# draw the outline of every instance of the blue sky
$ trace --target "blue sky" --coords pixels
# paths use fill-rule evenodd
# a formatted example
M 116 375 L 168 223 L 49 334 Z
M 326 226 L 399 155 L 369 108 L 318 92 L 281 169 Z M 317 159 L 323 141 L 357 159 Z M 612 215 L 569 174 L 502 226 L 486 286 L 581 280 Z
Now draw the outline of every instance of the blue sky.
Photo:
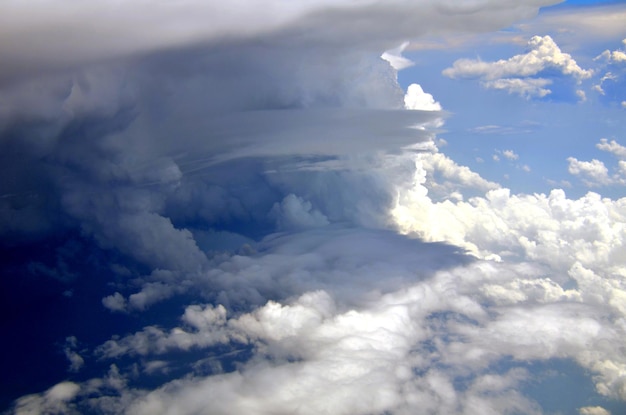
M 570 50 L 562 49 L 585 68 L 595 71 L 594 75 L 577 86 L 572 81 L 542 98 L 526 98 L 500 90 L 490 90 L 480 86 L 479 82 L 470 80 L 450 80 L 440 74 L 457 59 L 464 58 L 494 61 L 525 53 L 528 47 L 520 43 L 520 39 L 528 40 L 535 34 L 551 36 L 557 44 L 563 39 L 568 40 L 574 36 L 563 27 L 533 28 L 533 20 L 523 25 L 514 26 L 505 31 L 484 36 L 481 40 L 455 48 L 437 49 L 404 54 L 416 61 L 416 65 L 400 72 L 399 81 L 406 85 L 416 81 L 441 102 L 444 108 L 454 114 L 447 120 L 443 137 L 450 144 L 444 151 L 455 159 L 471 167 L 488 178 L 520 192 L 549 192 L 558 182 L 567 181 L 573 186 L 564 190 L 578 198 L 590 189 L 612 197 L 620 197 L 624 195 L 621 186 L 604 186 L 596 189 L 581 185 L 567 171 L 567 157 L 602 160 L 612 170 L 618 161 L 610 155 L 597 149 L 596 145 L 602 137 L 620 142 L 624 126 L 623 93 L 624 69 L 618 65 L 609 66 L 600 60 L 593 60 L 605 50 L 625 50 L 620 38 L 608 38 L 590 33 L 583 43 L 570 46 Z M 568 3 L 602 5 L 616 2 L 567 2 L 544 11 L 541 16 L 548 20 L 559 12 L 553 10 L 567 10 Z M 519 155 L 519 159 L 494 161 L 492 157 L 507 148 Z M 610 91 L 599 92 L 593 88 L 608 71 L 615 77 L 604 84 Z M 575 93 L 576 87 L 585 92 L 586 99 L 583 103 Z M 503 41 L 503 35 L 509 35 L 510 42 Z M 554 85 L 559 81 L 560 74 L 556 74 Z M 523 171 L 522 166 L 528 166 L 531 171 Z
M 0 312 L 0 412 L 10 414 L 482 414 L 618 415 L 626 412 L 626 284 L 626 3 L 522 0 L 507 8 L 498 0 L 469 3 L 435 0 L 399 0 L 383 5 L 360 1 L 268 2 L 167 1 L 78 3 L 63 0 L 38 15 L 27 2 L 0 4 L 0 36 L 13 41 L 0 44 Z

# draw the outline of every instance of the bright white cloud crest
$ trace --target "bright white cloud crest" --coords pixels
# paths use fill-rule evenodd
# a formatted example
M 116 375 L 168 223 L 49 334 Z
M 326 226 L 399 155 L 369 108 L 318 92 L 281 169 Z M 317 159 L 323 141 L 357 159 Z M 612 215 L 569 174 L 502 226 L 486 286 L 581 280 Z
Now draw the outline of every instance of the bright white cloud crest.
M 555 70 L 566 76 L 573 78 L 578 83 L 592 76 L 593 72 L 580 67 L 570 54 L 563 52 L 550 36 L 534 36 L 529 40 L 527 53 L 514 56 L 506 60 L 499 60 L 495 62 L 484 62 L 479 60 L 463 59 L 455 61 L 452 67 L 444 70 L 443 75 L 452 78 L 460 78 L 479 79 L 486 88 L 506 90 L 511 93 L 515 93 L 525 97 L 542 97 L 551 93 L 550 89 L 544 88 L 553 82 L 540 76 L 546 71 Z
M 559 188 L 547 194 L 516 194 L 451 159 L 438 149 L 435 129 L 443 125 L 442 105 L 418 84 L 401 89 L 395 68 L 403 67 L 402 47 L 380 58 L 381 51 L 426 33 L 487 30 L 529 17 L 549 1 L 467 3 L 399 0 L 384 5 L 362 1 L 281 3 L 149 2 L 143 15 L 135 4 L 60 5 L 48 15 L 29 14 L 20 2 L 0 5 L 0 35 L 26 34 L 18 42 L 0 45 L 0 59 L 13 63 L 2 70 L 0 88 L 0 139 L 3 174 L 16 179 L 0 183 L 0 230 L 4 239 L 38 247 L 62 234 L 82 241 L 55 247 L 51 267 L 29 262 L 30 271 L 87 276 L 95 263 L 106 277 L 96 307 L 113 321 L 132 322 L 133 329 L 112 328 L 87 347 L 74 335 L 61 338 L 60 352 L 69 363 L 72 378 L 43 391 L 18 398 L 13 413 L 208 414 L 458 414 L 543 413 L 541 396 L 530 389 L 559 362 L 584 369 L 602 402 L 626 402 L 626 324 L 626 202 L 590 193 L 572 200 Z M 544 71 L 555 70 L 579 83 L 592 75 L 547 37 L 532 37 L 528 53 L 492 63 L 461 59 L 444 72 L 447 76 L 479 78 L 485 86 L 533 97 L 550 94 Z M 570 172 L 594 183 L 615 182 L 626 169 L 626 149 L 615 140 L 602 139 L 596 147 L 619 158 L 614 175 L 599 161 L 568 160 Z M 606 414 L 605 408 L 576 400 L 574 410 L 582 414 Z M 67 258 L 85 256 L 85 268 L 70 273 Z M 511 149 L 497 153 L 512 163 L 521 157 Z M 41 63 L 42 74 L 22 73 L 23 67 Z

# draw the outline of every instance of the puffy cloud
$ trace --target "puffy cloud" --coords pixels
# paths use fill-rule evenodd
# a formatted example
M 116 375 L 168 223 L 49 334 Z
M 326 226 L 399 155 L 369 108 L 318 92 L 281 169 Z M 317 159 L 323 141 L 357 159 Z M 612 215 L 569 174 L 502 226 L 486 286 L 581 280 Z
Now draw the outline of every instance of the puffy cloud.
M 551 37 L 547 36 L 533 36 L 528 43 L 528 53 L 514 56 L 506 60 L 501 60 L 494 62 L 484 62 L 479 60 L 463 59 L 455 61 L 452 67 L 444 70 L 443 74 L 449 78 L 472 79 L 480 79 L 485 88 L 501 89 L 527 97 L 544 97 L 552 92 L 545 87 L 551 84 L 552 80 L 534 76 L 540 76 L 547 71 L 553 70 L 572 78 L 578 83 L 592 76 L 593 72 L 580 67 L 570 54 L 563 53 Z
M 514 151 L 510 150 L 504 150 L 502 153 L 504 157 L 508 159 L 509 160 L 516 160 L 520 157 Z
M 600 198 L 599 194 L 590 193 L 577 200 L 568 200 L 562 190 L 554 190 L 548 195 L 512 195 L 508 189 L 489 190 L 484 197 L 474 197 L 466 201 L 453 202 L 449 201 L 437 202 L 430 198 L 424 185 L 422 173 L 418 171 L 419 178 L 408 187 L 402 190 L 392 213 L 401 231 L 408 233 L 414 233 L 430 241 L 445 241 L 461 246 L 482 257 L 524 257 L 547 263 L 555 269 L 567 270 L 577 262 L 609 272 L 623 272 L 618 258 L 623 249 L 623 202 Z M 581 222 L 580 216 L 586 217 L 587 221 Z
M 551 90 L 544 88 L 552 83 L 552 80 L 542 78 L 534 79 L 506 78 L 491 80 L 485 81 L 482 83 L 486 88 L 500 90 L 504 90 L 510 93 L 514 93 L 526 98 L 543 97 L 551 93 Z
M 595 159 L 588 161 L 580 161 L 573 157 L 569 157 L 567 160 L 569 164 L 568 167 L 568 171 L 570 174 L 583 177 L 583 180 L 589 187 L 606 185 L 610 183 L 611 181 L 607 168 L 602 161 Z
M 602 161 L 595 159 L 588 161 L 580 161 L 572 156 L 567 159 L 569 164 L 568 169 L 569 173 L 581 177 L 584 183 L 590 187 L 596 187 L 617 184 L 621 185 L 626 184 L 625 160 L 619 160 L 616 173 L 610 175 L 607 167 Z M 626 148 L 622 146 L 614 140 L 609 141 L 604 138 L 595 146 L 599 149 L 608 152 L 621 159 L 626 158 Z
M 301 198 L 291 194 L 284 198 L 280 204 L 276 203 L 269 214 L 276 219 L 278 229 L 282 230 L 295 229 L 304 229 L 329 225 L 328 219 L 321 213 L 317 210 L 313 209 L 310 202 L 305 201 Z
M 601 150 L 606 151 L 614 155 L 619 158 L 626 159 L 626 148 L 618 143 L 614 139 L 609 142 L 606 138 L 602 138 L 598 144 L 596 144 L 596 147 Z
M 42 394 L 38 395 L 34 394 L 20 398 L 16 403 L 14 412 L 16 415 L 51 413 L 73 413 L 70 402 L 78 393 L 81 387 L 77 384 L 72 382 L 61 382 L 52 387 Z
M 112 311 L 126 311 L 126 300 L 120 292 L 115 292 L 114 294 L 107 296 L 102 299 L 102 304 L 108 309 Z
M 579 409 L 579 414 L 582 415 L 610 415 L 610 412 L 603 408 L 598 406 L 586 406 L 588 407 L 583 407 Z
M 473 194 L 483 192 L 500 187 L 496 183 L 486 180 L 476 173 L 470 170 L 468 167 L 459 165 L 451 159 L 443 154 L 438 152 L 424 153 L 417 156 L 416 165 L 417 170 L 415 174 L 414 178 L 417 183 L 425 185 L 424 190 L 432 192 L 434 197 L 441 197 L 455 192 L 459 192 L 464 190 Z M 439 179 L 431 180 L 436 177 Z
M 442 109 L 440 102 L 435 101 L 433 96 L 423 91 L 422 87 L 418 84 L 411 84 L 408 88 L 406 94 L 404 98 L 405 108 L 412 110 L 437 111 L 441 111 Z
M 617 64 L 626 62 L 626 53 L 621 50 L 616 50 L 612 51 L 606 50 L 597 56 L 594 60 L 602 59 L 609 63 Z M 622 43 L 626 44 L 623 40 Z
M 522 366 L 523 361 L 556 357 L 573 359 L 596 374 L 595 380 L 603 394 L 620 397 L 621 372 L 610 369 L 624 364 L 620 349 L 623 330 L 611 323 L 609 315 L 619 310 L 604 301 L 603 294 L 587 291 L 597 284 L 593 273 L 574 267 L 572 275 L 580 282 L 576 288 L 567 289 L 548 276 L 544 266 L 530 263 L 507 264 L 488 261 L 478 261 L 434 273 L 429 277 L 383 295 L 371 292 L 359 307 L 347 307 L 335 294 L 324 291 L 309 291 L 290 301 L 270 301 L 248 313 L 231 315 L 221 306 L 188 306 L 181 318 L 182 326 L 166 331 L 153 327 L 103 344 L 102 355 L 108 358 L 136 352 L 146 356 L 196 348 L 210 349 L 215 344 L 252 345 L 256 358 L 243 363 L 237 371 L 209 376 L 191 376 L 171 382 L 146 394 L 125 388 L 116 400 L 127 405 L 128 413 L 196 413 L 207 407 L 216 414 L 253 408 L 256 412 L 329 413 L 361 413 L 374 407 L 377 412 L 409 413 L 423 407 L 434 413 L 462 413 L 476 407 L 495 412 L 518 410 L 527 413 L 541 413 L 536 404 L 520 393 L 520 384 L 531 376 Z M 507 371 L 497 370 L 497 362 L 510 355 L 519 366 Z M 281 250 L 291 250 L 289 241 L 281 241 Z M 90 404 L 99 406 L 108 401 L 96 399 Z M 459 382 L 466 382 L 466 388 L 454 386 Z

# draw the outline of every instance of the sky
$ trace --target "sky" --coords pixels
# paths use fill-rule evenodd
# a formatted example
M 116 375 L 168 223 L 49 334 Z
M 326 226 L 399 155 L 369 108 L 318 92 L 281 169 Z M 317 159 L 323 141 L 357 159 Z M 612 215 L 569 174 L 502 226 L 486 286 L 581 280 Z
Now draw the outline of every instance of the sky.
M 530 414 L 620 415 L 626 411 L 626 121 L 626 2 L 614 1 L 486 0 L 459 3 L 451 0 L 333 1 L 179 1 L 96 2 L 32 0 L 0 3 L 0 323 L 0 413 L 13 414 Z

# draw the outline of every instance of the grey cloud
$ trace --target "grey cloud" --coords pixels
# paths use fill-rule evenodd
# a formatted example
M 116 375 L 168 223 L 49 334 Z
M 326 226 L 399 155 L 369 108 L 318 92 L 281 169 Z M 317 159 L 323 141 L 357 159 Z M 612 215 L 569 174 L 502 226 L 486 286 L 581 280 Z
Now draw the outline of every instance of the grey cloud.
M 2 61 L 11 63 L 5 66 L 2 76 L 6 78 L 36 68 L 57 68 L 75 64 L 147 53 L 191 44 L 231 42 L 280 34 L 280 41 L 288 46 L 294 43 L 339 44 L 343 46 L 363 42 L 365 33 L 369 43 L 388 43 L 386 49 L 397 45 L 389 43 L 430 32 L 495 29 L 510 24 L 516 19 L 532 17 L 540 6 L 554 3 L 554 1 L 502 2 L 485 5 L 460 5 L 450 2 L 421 1 L 415 2 L 398 0 L 382 6 L 366 2 L 301 2 L 286 7 L 278 2 L 271 2 L 262 6 L 248 3 L 192 2 L 172 4 L 160 1 L 151 1 L 144 4 L 114 4 L 110 2 L 80 5 L 65 1 L 50 7 L 44 3 L 39 5 L 39 12 L 35 13 L 27 5 L 18 3 L 5 4 L 2 8 L 2 38 L 20 41 L 3 42 L 1 53 Z

